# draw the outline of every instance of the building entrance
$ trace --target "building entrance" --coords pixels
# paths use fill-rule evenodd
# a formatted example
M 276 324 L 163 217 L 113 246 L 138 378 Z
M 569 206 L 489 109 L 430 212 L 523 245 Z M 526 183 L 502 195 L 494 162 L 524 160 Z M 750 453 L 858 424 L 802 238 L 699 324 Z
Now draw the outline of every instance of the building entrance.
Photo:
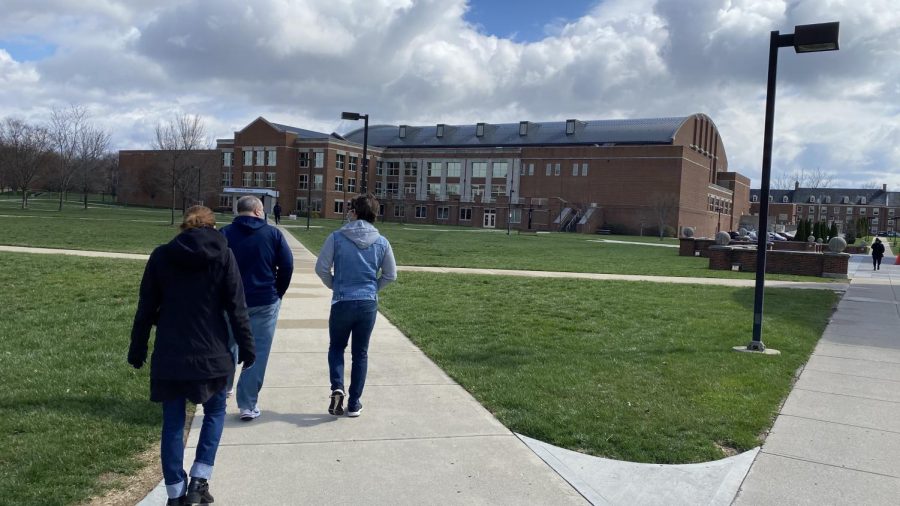
M 483 217 L 483 228 L 495 228 L 496 222 L 496 209 L 485 209 Z

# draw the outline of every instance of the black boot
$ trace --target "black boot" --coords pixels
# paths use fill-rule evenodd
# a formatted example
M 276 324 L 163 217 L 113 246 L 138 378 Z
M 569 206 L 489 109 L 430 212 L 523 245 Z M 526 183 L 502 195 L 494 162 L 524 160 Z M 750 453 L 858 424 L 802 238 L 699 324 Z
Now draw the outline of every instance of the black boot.
M 192 477 L 185 498 L 184 504 L 189 505 L 206 505 L 214 502 L 214 498 L 210 495 L 208 483 L 206 479 Z
M 185 500 L 186 496 L 182 496 L 178 498 L 169 498 L 167 501 L 166 506 L 181 506 L 185 504 Z

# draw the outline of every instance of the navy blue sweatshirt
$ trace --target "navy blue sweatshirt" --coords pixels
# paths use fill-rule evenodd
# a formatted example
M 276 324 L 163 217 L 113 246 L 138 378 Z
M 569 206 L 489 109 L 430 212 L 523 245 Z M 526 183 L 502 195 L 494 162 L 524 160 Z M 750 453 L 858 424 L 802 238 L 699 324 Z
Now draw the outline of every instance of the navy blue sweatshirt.
M 293 270 L 293 257 L 290 249 L 280 230 L 267 224 L 263 219 L 252 216 L 237 216 L 230 225 L 226 226 L 222 230 L 237 261 L 243 283 L 247 307 L 255 307 L 273 304 L 283 297 L 289 286 Z

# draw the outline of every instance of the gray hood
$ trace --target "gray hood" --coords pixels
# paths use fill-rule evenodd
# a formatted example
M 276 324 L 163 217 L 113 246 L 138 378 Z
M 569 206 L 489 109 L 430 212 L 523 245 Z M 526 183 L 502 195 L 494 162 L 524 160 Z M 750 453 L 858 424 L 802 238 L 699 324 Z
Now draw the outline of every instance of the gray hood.
M 378 230 L 371 224 L 364 220 L 356 220 L 348 223 L 339 230 L 346 238 L 350 240 L 360 249 L 366 249 L 372 245 L 380 236 Z

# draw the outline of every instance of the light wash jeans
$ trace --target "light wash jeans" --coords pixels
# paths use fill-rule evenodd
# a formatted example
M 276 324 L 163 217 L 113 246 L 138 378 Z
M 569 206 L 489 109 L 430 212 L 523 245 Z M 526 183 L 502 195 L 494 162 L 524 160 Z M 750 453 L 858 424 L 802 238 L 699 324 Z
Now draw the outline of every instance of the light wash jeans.
M 251 330 L 255 343 L 256 360 L 251 368 L 242 370 L 237 384 L 236 395 L 238 408 L 242 410 L 247 409 L 252 410 L 257 407 L 259 393 L 263 385 L 267 363 L 272 345 L 281 302 L 281 299 L 273 304 L 248 308 L 248 313 Z
M 358 409 L 367 374 L 367 352 L 377 313 L 377 301 L 373 300 L 352 300 L 332 303 L 329 321 L 330 344 L 328 354 L 328 361 L 330 373 L 331 390 L 344 390 L 344 353 L 352 334 L 351 355 L 351 379 L 348 400 L 348 410 Z
M 184 454 L 183 433 L 186 415 L 185 410 L 186 398 L 181 398 L 176 400 L 162 402 L 163 420 L 161 440 L 161 460 L 164 479 L 169 499 L 180 497 L 186 493 L 187 476 L 183 469 L 183 458 Z M 204 405 L 204 415 L 193 465 L 190 472 L 191 477 L 210 479 L 224 425 L 226 395 L 224 390 L 212 396 Z

